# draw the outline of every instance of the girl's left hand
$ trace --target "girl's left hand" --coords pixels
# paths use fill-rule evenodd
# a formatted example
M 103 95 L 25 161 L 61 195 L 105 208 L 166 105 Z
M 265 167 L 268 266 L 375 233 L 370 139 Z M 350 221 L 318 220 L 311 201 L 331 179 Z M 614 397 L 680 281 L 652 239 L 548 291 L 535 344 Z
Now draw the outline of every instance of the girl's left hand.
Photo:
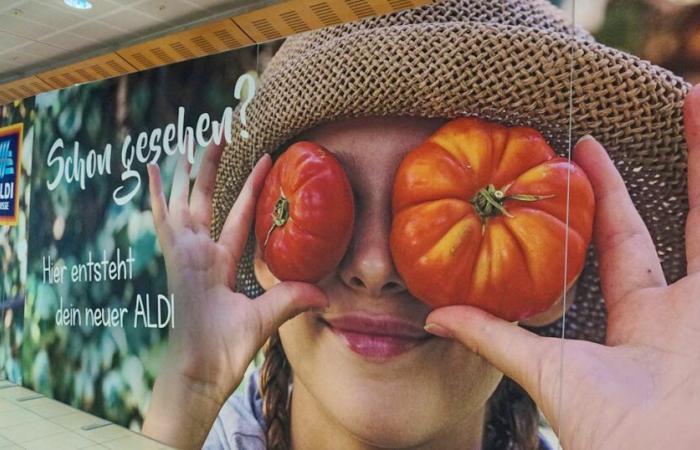
M 155 383 L 149 409 L 143 427 L 144 433 L 178 448 L 201 448 L 222 405 L 240 383 L 250 362 L 268 337 L 286 320 L 310 308 L 322 308 L 328 303 L 325 294 L 315 286 L 307 283 L 283 282 L 253 300 L 234 290 L 238 268 L 253 220 L 256 202 L 272 163 L 268 154 L 262 157 L 249 176 L 224 223 L 220 239 L 215 241 L 209 236 L 213 212 L 212 198 L 217 170 L 224 147 L 212 145 L 204 155 L 197 179 L 190 195 L 189 163 L 183 158 L 175 171 L 169 204 L 166 202 L 159 170 L 156 165 L 149 165 L 151 202 L 156 231 L 164 255 L 169 291 L 175 300 L 174 320 L 176 324 L 169 334 L 167 351 Z
M 700 85 L 693 88 L 686 98 L 684 114 L 688 154 L 688 182 L 689 212 L 686 225 L 687 276 L 667 286 L 652 239 L 630 198 L 623 181 L 603 147 L 593 139 L 584 139 L 576 145 L 574 158 L 586 171 L 593 183 L 597 205 L 595 231 L 595 243 L 599 257 L 601 282 L 608 313 L 606 346 L 589 342 L 539 337 L 515 325 L 468 306 L 454 306 L 437 309 L 428 315 L 426 329 L 435 334 L 452 337 L 483 357 L 525 389 L 540 407 L 566 449 L 700 449 L 700 226 Z

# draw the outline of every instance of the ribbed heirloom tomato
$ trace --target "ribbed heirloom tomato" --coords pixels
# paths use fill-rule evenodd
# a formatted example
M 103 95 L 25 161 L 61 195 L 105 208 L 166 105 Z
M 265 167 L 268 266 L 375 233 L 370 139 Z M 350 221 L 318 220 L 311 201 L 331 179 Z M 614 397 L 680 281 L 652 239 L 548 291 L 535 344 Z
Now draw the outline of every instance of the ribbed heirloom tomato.
M 463 118 L 450 121 L 406 156 L 398 168 L 393 187 L 393 220 L 390 239 L 391 250 L 397 270 L 413 295 L 434 307 L 461 304 L 476 306 L 509 321 L 520 320 L 544 311 L 560 298 L 564 290 L 564 261 L 567 257 L 566 287 L 570 287 L 583 269 L 586 249 L 590 241 L 595 207 L 592 186 L 581 168 L 556 154 L 536 130 L 520 127 L 509 128 L 474 118 Z M 567 222 L 567 179 L 569 179 L 569 216 Z M 564 249 L 568 225 L 568 253 Z
M 263 253 L 263 258 L 272 273 L 280 280 L 293 281 L 316 282 L 332 271 L 340 262 L 350 242 L 354 220 L 354 201 L 350 183 L 341 165 L 330 152 L 313 142 L 299 142 L 290 146 L 277 160 L 267 176 L 257 203 L 255 231 L 258 244 Z

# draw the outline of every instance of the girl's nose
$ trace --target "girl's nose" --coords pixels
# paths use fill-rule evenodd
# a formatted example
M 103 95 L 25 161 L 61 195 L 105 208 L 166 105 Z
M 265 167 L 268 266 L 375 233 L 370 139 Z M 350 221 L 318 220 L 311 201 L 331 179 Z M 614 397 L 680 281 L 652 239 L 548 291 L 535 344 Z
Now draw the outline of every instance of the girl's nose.
M 405 286 L 394 266 L 389 247 L 389 230 L 390 224 L 384 223 L 389 221 L 381 220 L 375 215 L 369 215 L 375 219 L 370 222 L 365 221 L 366 217 L 357 217 L 351 245 L 341 264 L 340 271 L 341 278 L 346 285 L 357 292 L 374 297 L 388 296 L 397 294 L 406 290 Z

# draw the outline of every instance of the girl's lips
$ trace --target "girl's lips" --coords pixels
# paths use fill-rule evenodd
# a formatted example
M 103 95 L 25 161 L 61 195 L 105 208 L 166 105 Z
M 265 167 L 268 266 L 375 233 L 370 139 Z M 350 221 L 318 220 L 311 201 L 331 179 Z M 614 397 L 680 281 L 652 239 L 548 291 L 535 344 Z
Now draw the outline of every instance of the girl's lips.
M 415 324 L 388 316 L 371 316 L 363 314 L 350 314 L 340 316 L 328 317 L 322 319 L 336 335 L 340 337 L 350 350 L 368 359 L 376 361 L 382 361 L 390 359 L 403 353 L 431 338 L 431 335 Z

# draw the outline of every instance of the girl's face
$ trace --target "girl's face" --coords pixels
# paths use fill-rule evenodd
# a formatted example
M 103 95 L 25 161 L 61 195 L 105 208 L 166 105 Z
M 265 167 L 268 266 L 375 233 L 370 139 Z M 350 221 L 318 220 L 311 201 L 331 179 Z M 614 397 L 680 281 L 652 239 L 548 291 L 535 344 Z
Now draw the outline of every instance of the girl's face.
M 480 443 L 485 404 L 503 376 L 496 369 L 455 341 L 435 337 L 422 330 L 430 308 L 412 296 L 394 267 L 389 246 L 392 188 L 395 172 L 404 155 L 423 141 L 443 123 L 439 120 L 412 118 L 363 118 L 336 122 L 315 128 L 299 139 L 314 141 L 334 153 L 344 167 L 354 190 L 356 203 L 356 218 L 350 247 L 338 269 L 319 283 L 330 299 L 327 311 L 302 313 L 279 328 L 282 342 L 293 371 L 292 422 L 293 440 L 306 439 L 294 432 L 303 423 L 307 436 L 313 433 L 317 448 L 345 447 L 342 442 L 393 448 L 419 447 L 450 448 L 449 442 Z M 255 260 L 256 275 L 263 288 L 268 289 L 278 282 L 257 253 Z M 328 435 L 330 447 L 324 447 L 320 433 Z

